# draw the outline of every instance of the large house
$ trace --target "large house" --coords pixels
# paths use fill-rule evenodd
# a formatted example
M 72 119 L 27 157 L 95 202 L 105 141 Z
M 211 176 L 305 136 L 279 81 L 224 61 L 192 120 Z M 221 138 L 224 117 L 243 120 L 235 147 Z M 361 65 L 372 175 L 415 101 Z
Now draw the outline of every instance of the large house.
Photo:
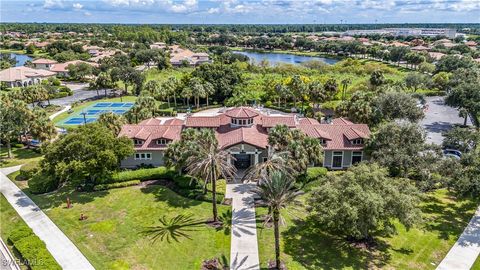
M 28 67 L 22 66 L 17 67 L 13 67 L 0 71 L 0 82 L 5 83 L 9 87 L 25 87 L 31 85 L 40 83 L 43 80 L 56 75 L 56 73 L 47 70 L 39 69 L 35 69 Z
M 36 69 L 42 69 L 50 71 L 56 73 L 57 75 L 65 77 L 68 76 L 68 66 L 71 65 L 75 65 L 81 63 L 85 63 L 94 67 L 97 67 L 98 65 L 97 63 L 93 63 L 80 60 L 76 60 L 70 61 L 63 63 L 57 63 L 59 62 L 53 60 L 40 58 L 33 61 L 32 62 L 32 63 Z
M 343 118 L 335 119 L 329 123 L 320 123 L 315 119 L 299 117 L 293 114 L 282 115 L 278 114 L 265 114 L 250 107 L 237 107 L 230 109 L 226 109 L 213 116 L 188 116 L 184 119 L 174 118 L 151 118 L 140 123 L 122 126 L 119 136 L 126 136 L 134 141 L 135 154 L 121 162 L 121 166 L 127 168 L 134 168 L 143 164 L 158 166 L 164 165 L 164 152 L 170 143 L 180 140 L 182 130 L 189 128 L 210 128 L 214 130 L 220 148 L 227 150 L 236 158 L 231 161 L 238 169 L 245 169 L 256 164 L 267 160 L 269 151 L 268 136 L 269 130 L 277 125 L 285 125 L 292 129 L 302 130 L 307 136 L 319 139 L 324 149 L 324 159 L 323 166 L 332 169 L 345 169 L 365 158 L 363 150 L 365 140 L 369 138 L 370 130 L 366 124 L 355 124 Z
M 181 66 L 185 64 L 192 66 L 197 66 L 203 63 L 208 63 L 212 62 L 209 57 L 207 53 L 198 52 L 198 53 L 192 51 L 188 49 L 181 48 L 180 46 L 176 45 L 167 46 L 166 44 L 161 42 L 155 43 L 150 45 L 150 49 L 164 49 L 169 51 L 170 55 L 170 63 L 174 66 Z

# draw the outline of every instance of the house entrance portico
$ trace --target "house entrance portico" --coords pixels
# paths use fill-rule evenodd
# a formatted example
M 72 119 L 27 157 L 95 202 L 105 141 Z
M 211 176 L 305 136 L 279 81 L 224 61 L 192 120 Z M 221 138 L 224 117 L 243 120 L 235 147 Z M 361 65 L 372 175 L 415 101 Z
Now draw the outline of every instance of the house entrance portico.
M 234 164 L 237 169 L 247 169 L 252 166 L 254 166 L 260 162 L 263 151 L 254 147 L 250 145 L 241 144 L 234 147 L 232 147 L 228 150 L 230 154 L 234 157 L 234 160 L 229 160 Z

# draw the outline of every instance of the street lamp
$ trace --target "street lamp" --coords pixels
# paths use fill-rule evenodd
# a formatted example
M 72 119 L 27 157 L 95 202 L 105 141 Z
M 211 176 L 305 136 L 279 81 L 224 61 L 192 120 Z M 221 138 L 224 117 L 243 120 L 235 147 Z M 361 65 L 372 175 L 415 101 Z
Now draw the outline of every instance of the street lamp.
M 84 120 L 84 125 L 86 125 L 86 115 L 87 113 L 83 111 L 82 111 L 81 115 L 82 113 Z

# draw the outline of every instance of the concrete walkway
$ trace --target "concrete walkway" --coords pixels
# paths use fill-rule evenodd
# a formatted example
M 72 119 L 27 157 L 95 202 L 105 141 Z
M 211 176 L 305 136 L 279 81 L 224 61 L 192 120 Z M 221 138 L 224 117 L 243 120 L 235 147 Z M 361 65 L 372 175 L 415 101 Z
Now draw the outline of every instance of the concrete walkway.
M 45 242 L 47 248 L 55 259 L 63 269 L 67 270 L 69 269 L 76 270 L 80 269 L 85 270 L 95 269 L 78 249 L 35 203 L 12 182 L 6 175 L 20 169 L 20 165 L 15 167 L 5 168 L 0 170 L 0 191 L 20 216 L 39 238 Z
M 232 228 L 231 243 L 230 266 L 230 270 L 251 270 L 260 269 L 259 260 L 256 226 L 256 221 L 254 201 L 254 195 L 250 192 L 255 186 L 255 184 L 228 184 L 225 198 L 232 198 Z
M 438 266 L 436 270 L 469 270 L 472 266 L 477 258 L 480 254 L 480 206 L 471 220 L 455 244 L 450 250 L 446 256 Z
M 71 105 L 68 105 L 61 110 L 49 116 L 49 119 L 52 120 L 59 115 L 64 112 L 68 111 L 71 107 Z

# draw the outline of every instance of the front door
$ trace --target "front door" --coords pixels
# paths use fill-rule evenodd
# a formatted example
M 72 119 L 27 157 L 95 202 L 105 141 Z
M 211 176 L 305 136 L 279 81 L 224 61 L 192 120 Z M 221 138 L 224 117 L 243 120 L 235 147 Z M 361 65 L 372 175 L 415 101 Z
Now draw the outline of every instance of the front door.
M 333 168 L 342 168 L 343 158 L 343 152 L 333 152 L 332 167 Z
M 235 154 L 234 157 L 235 157 L 235 161 L 234 164 L 237 169 L 245 169 L 249 167 L 250 167 L 251 163 L 250 156 L 249 154 Z

